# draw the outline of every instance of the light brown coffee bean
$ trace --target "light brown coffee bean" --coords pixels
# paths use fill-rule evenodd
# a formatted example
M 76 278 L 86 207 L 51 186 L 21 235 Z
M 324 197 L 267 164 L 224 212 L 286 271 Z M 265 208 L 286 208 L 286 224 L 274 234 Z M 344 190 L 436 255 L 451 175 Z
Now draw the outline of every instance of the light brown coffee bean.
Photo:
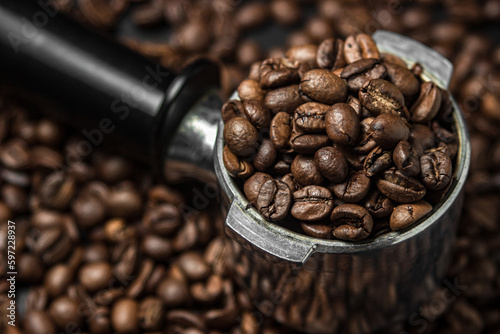
M 402 204 L 395 207 L 393 212 L 390 218 L 390 228 L 395 231 L 400 230 L 412 225 L 430 212 L 432 211 L 432 205 L 425 201 L 416 201 L 418 202 L 407 204 Z

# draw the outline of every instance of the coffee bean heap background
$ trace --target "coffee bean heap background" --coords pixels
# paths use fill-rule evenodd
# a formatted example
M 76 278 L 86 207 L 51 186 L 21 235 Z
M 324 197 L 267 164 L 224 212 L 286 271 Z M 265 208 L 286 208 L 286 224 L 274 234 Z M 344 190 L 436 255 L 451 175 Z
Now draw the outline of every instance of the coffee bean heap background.
M 49 119 L 38 117 L 39 107 L 17 100 L 2 86 L 0 104 L 0 220 L 13 219 L 18 225 L 18 280 L 30 288 L 31 324 L 19 321 L 20 328 L 5 327 L 5 315 L 1 313 L 0 332 L 15 333 L 58 327 L 63 321 L 82 323 L 82 333 L 92 332 L 89 326 L 118 326 L 117 333 L 139 326 L 139 332 L 159 321 L 172 332 L 194 333 L 223 332 L 246 333 L 291 333 L 283 327 L 260 317 L 242 292 L 229 282 L 227 246 L 222 239 L 211 240 L 215 233 L 213 212 L 207 222 L 207 212 L 193 215 L 175 227 L 172 223 L 172 207 L 185 200 L 189 205 L 189 197 L 150 179 L 149 172 L 123 159 L 98 150 L 79 159 L 71 148 L 83 139 L 56 125 Z M 499 30 L 500 4 L 498 0 L 472 1 L 459 0 L 379 1 L 305 1 L 275 0 L 267 2 L 165 0 L 143 1 L 111 0 L 56 0 L 59 9 L 108 34 L 114 34 L 117 27 L 137 26 L 148 35 L 160 36 L 164 41 L 124 38 L 127 45 L 175 70 L 180 70 L 189 59 L 207 54 L 223 60 L 224 91 L 227 97 L 245 78 L 252 63 L 266 58 L 284 55 L 284 50 L 293 45 L 316 43 L 333 36 L 342 38 L 362 32 L 369 33 L 378 28 L 399 32 L 426 43 L 453 61 L 455 68 L 451 89 L 467 118 L 471 134 L 473 156 L 470 176 L 466 186 L 466 197 L 452 264 L 441 289 L 407 320 L 384 332 L 435 333 L 498 333 L 500 329 L 500 238 L 499 234 L 500 194 L 500 48 L 492 33 Z M 0 224 L 0 304 L 4 313 L 6 260 L 5 226 Z M 280 30 L 289 27 L 284 38 L 273 46 L 253 40 Z M 104 289 L 99 290 L 110 266 L 112 275 Z M 367 331 L 361 324 L 346 329 L 352 333 Z M 218 319 L 227 329 L 215 326 L 207 319 Z M 99 273 L 83 280 L 81 272 Z M 181 267 L 181 259 L 193 264 L 192 268 Z M 145 249 L 142 242 L 152 237 L 148 244 L 152 249 Z M 135 273 L 123 280 L 117 279 L 131 271 Z M 165 299 L 178 301 L 179 305 L 164 303 Z M 209 225 L 212 232 L 198 233 Z M 84 312 L 74 312 L 75 302 Z M 166 298 L 172 290 L 181 294 Z M 37 327 L 25 331 L 24 325 Z M 226 323 L 224 317 L 235 320 Z
M 387 231 L 405 229 L 432 211 L 432 204 L 439 204 L 451 183 L 453 161 L 458 151 L 458 139 L 454 133 L 450 116 L 454 109 L 447 93 L 431 82 L 425 82 L 418 76 L 422 69 L 418 64 L 410 71 L 402 60 L 392 55 L 381 55 L 374 41 L 366 34 L 350 35 L 346 40 L 329 38 L 321 42 L 319 46 L 312 44 L 291 47 L 286 53 L 286 58 L 270 58 L 252 65 L 249 77 L 239 85 L 237 90 L 240 100 L 230 100 L 222 107 L 224 147 L 223 162 L 230 175 L 244 180 L 243 190 L 248 200 L 266 220 L 276 222 L 288 228 L 301 227 L 304 234 L 325 239 L 335 238 L 352 241 L 362 240 L 370 236 L 374 227 L 378 234 Z

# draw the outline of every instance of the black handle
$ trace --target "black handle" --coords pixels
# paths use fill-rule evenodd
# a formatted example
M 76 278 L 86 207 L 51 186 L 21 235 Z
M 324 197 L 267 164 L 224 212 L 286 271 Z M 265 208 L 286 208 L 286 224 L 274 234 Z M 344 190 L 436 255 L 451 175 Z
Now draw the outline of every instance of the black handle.
M 122 152 L 135 159 L 154 164 L 161 161 L 162 147 L 167 145 L 183 116 L 194 103 L 208 90 L 219 85 L 219 71 L 216 65 L 206 60 L 197 61 L 188 67 L 178 76 L 123 46 L 85 28 L 48 6 L 45 1 L 0 0 L 0 77 L 46 96 L 58 102 L 71 112 L 64 115 L 66 120 L 80 128 L 90 145 L 96 146 L 104 142 L 111 142 Z M 172 103 L 182 97 L 184 103 Z M 173 110 L 177 105 L 182 105 L 182 110 Z

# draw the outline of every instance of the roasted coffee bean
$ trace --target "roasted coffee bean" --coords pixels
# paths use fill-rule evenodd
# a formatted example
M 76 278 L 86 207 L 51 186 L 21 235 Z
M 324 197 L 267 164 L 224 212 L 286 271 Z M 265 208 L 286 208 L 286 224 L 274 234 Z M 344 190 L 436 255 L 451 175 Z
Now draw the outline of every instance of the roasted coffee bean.
M 352 204 L 343 204 L 334 208 L 330 218 L 333 225 L 333 229 L 332 232 L 333 236 L 339 239 L 353 241 L 364 239 L 369 236 L 373 228 L 373 219 L 367 210 L 361 206 Z
M 451 180 L 452 176 L 452 162 L 448 155 L 441 151 L 437 150 L 426 153 L 420 157 L 420 165 L 421 169 L 422 181 L 427 188 L 431 190 L 438 190 L 443 188 L 448 185 Z
M 407 204 L 402 204 L 395 207 L 391 215 L 390 220 L 390 228 L 393 230 L 400 230 L 405 228 L 413 224 L 432 211 L 432 205 L 425 201 L 416 201 L 418 202 Z
M 404 117 L 406 116 L 403 110 L 405 103 L 404 96 L 394 84 L 382 79 L 374 79 L 364 83 L 359 92 L 359 99 L 362 105 L 369 110 L 373 116 L 377 116 L 383 113 L 395 114 Z
M 230 120 L 225 124 L 224 129 L 224 141 L 231 152 L 239 156 L 245 157 L 250 155 L 254 152 L 258 145 L 258 134 L 255 128 L 246 118 L 237 117 Z
M 309 19 L 305 24 L 304 30 L 313 40 L 314 42 L 318 43 L 326 38 L 331 37 L 334 33 L 331 23 L 329 20 L 320 16 L 314 16 Z
M 222 296 L 223 292 L 222 277 L 218 275 L 212 275 L 206 279 L 206 283 L 199 282 L 192 285 L 190 289 L 191 294 L 195 300 L 203 304 L 213 304 L 217 302 Z
M 235 52 L 236 54 L 236 59 L 238 64 L 243 67 L 247 67 L 256 61 L 262 58 L 262 54 L 263 52 L 260 45 L 256 40 L 248 39 L 241 42 L 237 47 Z
M 405 175 L 395 168 L 391 168 L 391 169 L 381 172 L 376 180 L 376 186 L 383 194 L 392 200 L 401 203 L 408 203 L 417 201 L 421 199 L 426 195 L 426 187 L 416 179 Z
M 400 141 L 404 141 L 408 139 L 410 134 L 410 130 L 406 122 L 399 116 L 395 114 L 383 113 L 375 118 L 370 125 L 372 132 L 372 137 L 376 143 L 384 148 L 392 148 L 396 146 Z
M 335 184 L 329 188 L 338 198 L 345 202 L 354 203 L 358 202 L 364 198 L 368 192 L 370 188 L 370 178 L 367 177 L 364 171 L 359 171 L 357 172 L 353 172 L 341 183 Z
M 113 275 L 112 268 L 110 264 L 106 262 L 96 262 L 92 263 L 89 263 L 83 266 L 80 270 L 78 274 L 79 281 L 86 290 L 90 292 L 96 292 L 102 289 L 109 287 L 109 283 Z
M 345 66 L 345 58 L 343 52 L 344 44 L 343 40 L 336 38 L 327 38 L 319 45 L 316 56 L 316 61 L 319 66 L 324 69 L 333 70 L 341 68 Z
M 291 170 L 294 180 L 302 186 L 315 185 L 321 185 L 324 181 L 324 179 L 320 172 L 317 166 L 313 157 L 311 156 L 299 154 L 293 161 L 291 166 Z
M 324 69 L 315 69 L 305 73 L 302 77 L 300 87 L 303 94 L 310 99 L 317 102 L 331 105 L 339 102 L 343 102 L 346 100 L 348 91 L 346 85 L 342 79 L 329 71 Z
M 249 202 L 253 203 L 255 206 L 257 203 L 257 199 L 261 186 L 267 181 L 273 178 L 268 174 L 258 172 L 253 175 L 245 182 L 243 187 L 245 195 Z
M 342 152 L 341 152 L 333 147 L 324 147 L 316 152 L 314 157 L 314 161 L 317 168 L 322 175 L 330 181 L 336 183 L 342 182 L 346 177 L 348 173 L 348 163 Z
M 257 200 L 257 210 L 268 220 L 273 221 L 277 221 L 281 220 L 287 216 L 292 203 L 292 193 L 288 186 L 284 183 L 278 180 L 268 180 L 261 186 Z
M 258 129 L 265 128 L 269 127 L 271 120 L 271 114 L 265 105 L 263 101 L 259 101 L 253 100 L 255 101 L 248 101 L 243 103 L 243 107 L 246 118 Z
M 24 141 L 17 139 L 13 139 L 0 147 L 0 161 L 5 167 L 15 169 L 23 169 L 29 167 L 30 158 L 30 154 L 29 149 L 27 145 Z
M 417 176 L 420 172 L 420 164 L 418 152 L 412 147 L 409 142 L 405 141 L 400 141 L 396 146 L 393 152 L 392 156 L 394 163 L 399 170 L 404 174 L 408 176 Z
M 257 171 L 265 171 L 271 168 L 275 163 L 277 155 L 277 151 L 270 139 L 264 139 L 258 149 L 256 153 L 254 158 L 253 163 Z
M 369 153 L 364 162 L 364 168 L 365 172 L 368 177 L 372 177 L 379 172 L 386 169 L 390 167 L 392 163 L 392 151 L 383 150 L 381 147 L 377 147 Z
M 256 80 L 247 79 L 240 83 L 237 89 L 238 95 L 242 102 L 249 101 L 260 101 L 264 99 L 265 93 L 261 88 L 259 84 Z
M 167 277 L 158 283 L 156 291 L 157 296 L 159 297 L 167 308 L 172 308 L 179 307 L 184 305 L 188 302 L 189 298 L 189 292 L 188 287 L 186 282 L 177 278 Z
M 331 213 L 333 206 L 333 199 L 329 189 L 314 185 L 305 187 L 293 193 L 294 202 L 291 211 L 292 216 L 302 221 L 317 221 L 327 217 Z
M 60 295 L 66 291 L 73 280 L 74 276 L 74 272 L 72 270 L 68 265 L 62 264 L 56 264 L 48 270 L 45 276 L 44 281 L 44 286 L 47 292 L 51 297 L 55 297 Z
M 337 103 L 330 108 L 326 114 L 325 121 L 325 127 L 329 138 L 335 143 L 342 145 L 353 145 L 357 140 L 360 130 L 360 124 L 358 116 L 352 107 L 345 103 Z
M 299 129 L 293 123 L 292 132 L 289 144 L 292 149 L 296 152 L 300 154 L 312 154 L 319 149 L 328 145 L 330 141 L 329 137 L 324 134 L 313 134 L 304 132 Z
M 270 13 L 268 5 L 265 3 L 256 2 L 254 3 L 246 3 L 237 10 L 235 20 L 238 28 L 244 30 L 253 29 L 263 25 L 269 19 Z M 229 5 L 232 6 L 232 4 Z
M 376 59 L 380 59 L 380 55 L 377 47 L 375 43 L 372 38 L 368 35 L 364 34 L 360 34 L 356 35 L 352 35 L 347 37 L 345 41 L 344 48 L 344 55 L 347 63 L 349 64 L 359 60 L 363 58 Z
M 292 85 L 300 83 L 300 77 L 299 73 L 295 64 L 289 60 L 285 58 L 271 58 L 263 61 L 260 67 L 260 79 L 259 83 L 261 88 L 265 90 L 286 86 Z
M 56 329 L 49 315 L 45 312 L 38 310 L 28 310 L 24 316 L 23 327 L 26 332 L 34 334 L 56 334 Z
M 424 123 L 428 122 L 434 118 L 437 114 L 441 105 L 442 97 L 441 93 L 441 89 L 432 82 L 424 82 L 421 86 L 420 90 L 420 94 L 417 100 L 413 105 L 410 110 L 410 117 L 411 121 L 418 123 Z
M 63 210 L 67 208 L 74 196 L 76 188 L 75 180 L 69 175 L 63 172 L 54 172 L 47 176 L 41 183 L 38 191 L 41 203 L 49 208 L 51 208 Z
M 360 90 L 366 82 L 375 79 L 381 79 L 385 78 L 387 70 L 386 70 L 385 66 L 381 64 L 379 60 L 375 59 L 361 59 L 348 65 L 343 69 L 340 75 L 341 78 L 347 80 L 347 84 L 350 90 L 356 92 Z
M 76 327 L 82 327 L 83 323 L 78 303 L 74 300 L 66 296 L 61 296 L 56 299 L 50 304 L 49 311 L 50 316 L 57 328 L 64 330 L 70 324 Z
M 207 28 L 205 24 L 200 20 L 190 20 L 177 29 L 171 36 L 170 41 L 173 46 L 182 50 L 186 52 L 201 52 L 209 46 L 210 42 L 210 36 L 207 32 Z
M 295 111 L 293 120 L 294 120 L 296 126 L 301 130 L 305 132 L 325 132 L 325 116 L 330 106 L 324 104 L 313 102 L 308 102 L 298 107 Z
M 286 53 L 285 57 L 293 62 L 305 65 L 308 69 L 315 68 L 318 66 L 316 62 L 316 57 L 318 46 L 314 44 L 303 44 L 301 45 L 296 45 L 289 48 Z
M 164 309 L 162 302 L 159 298 L 150 296 L 145 298 L 139 303 L 138 312 L 138 319 L 140 328 L 145 331 L 153 331 L 158 330 L 162 327 L 163 323 Z
M 104 202 L 99 197 L 90 195 L 91 194 L 80 193 L 77 197 L 72 204 L 72 211 L 75 218 L 79 225 L 85 228 L 91 227 L 96 225 L 104 220 L 106 216 L 106 206 Z
M 171 204 L 165 203 L 167 204 L 160 204 L 147 211 L 142 220 L 143 224 L 147 230 L 153 233 L 158 234 L 162 236 L 169 236 L 178 229 L 181 224 L 181 214 L 177 206 Z
M 110 157 L 105 157 L 98 163 L 97 168 L 97 173 L 99 177 L 108 183 L 114 183 L 122 181 L 129 178 L 133 175 L 134 169 L 133 165 L 127 160 L 121 157 L 117 156 L 108 156 Z
M 270 138 L 273 144 L 277 150 L 282 151 L 287 149 L 289 145 L 289 141 L 292 133 L 292 118 L 288 113 L 284 112 L 280 112 L 275 115 L 271 122 L 270 129 Z
M 243 105 L 241 101 L 235 100 L 228 100 L 223 106 L 221 110 L 222 118 L 224 122 L 225 123 L 226 123 L 231 119 L 237 117 L 246 117 L 243 109 Z
M 304 102 L 301 97 L 299 90 L 299 85 L 293 85 L 275 89 L 267 92 L 264 100 L 266 105 L 272 112 L 276 114 L 280 112 L 285 112 L 289 114 L 293 114 L 294 110 Z
M 24 253 L 18 257 L 16 265 L 17 265 L 17 279 L 22 282 L 31 284 L 40 283 L 43 279 L 44 271 L 44 267 L 42 261 L 38 257 L 33 254 L 28 253 Z
M 180 269 L 189 281 L 198 281 L 206 279 L 210 273 L 210 268 L 203 258 L 199 252 L 189 251 L 191 252 L 186 252 L 181 255 L 178 260 L 178 264 Z
M 109 194 L 109 197 L 107 201 L 109 214 L 110 214 L 116 217 L 131 218 L 135 218 L 140 214 L 142 205 L 142 199 L 139 194 L 134 185 L 127 181 L 119 184 L 115 187 L 112 190 Z
M 72 241 L 68 235 L 68 232 L 63 226 L 56 228 L 52 228 L 41 231 L 37 236 L 32 246 L 32 251 L 41 258 L 44 263 L 49 264 L 53 264 L 66 258 L 71 253 Z
M 332 239 L 333 235 L 332 234 L 332 227 L 325 223 L 321 221 L 319 222 L 301 222 L 300 226 L 304 232 L 306 234 L 313 237 L 323 239 Z
M 389 216 L 393 211 L 394 206 L 390 199 L 388 198 L 379 191 L 375 189 L 368 195 L 366 200 L 364 204 L 365 209 L 375 218 L 380 218 Z
M 288 26 L 293 25 L 299 21 L 302 16 L 302 10 L 299 4 L 293 1 L 285 0 L 275 0 L 271 2 L 270 9 L 272 15 L 274 19 L 278 24 Z
M 287 184 L 291 191 L 294 192 L 300 188 L 301 187 L 294 179 L 292 174 L 290 173 L 288 173 L 281 178 L 281 181 Z
M 406 65 L 404 66 L 399 65 L 388 62 L 384 62 L 384 65 L 387 70 L 387 80 L 394 84 L 407 99 L 414 96 L 419 92 L 420 88 L 420 84 L 418 80 L 412 72 L 407 69 Z
M 128 298 L 123 298 L 115 302 L 111 310 L 111 320 L 113 328 L 119 333 L 134 333 L 138 331 L 139 327 L 138 316 L 137 316 L 139 308 L 138 309 L 138 304 L 135 300 Z
M 458 150 L 458 139 L 455 133 L 448 130 L 443 127 L 435 120 L 432 124 L 432 133 L 433 131 L 435 141 L 438 143 L 442 142 L 445 143 L 449 150 L 450 157 L 455 157 Z
M 168 259 L 172 256 L 173 252 L 172 245 L 171 241 L 167 239 L 157 235 L 151 234 L 147 234 L 149 235 L 144 236 L 141 243 L 141 251 L 146 255 L 156 260 L 160 261 Z
M 252 163 L 236 155 L 231 151 L 227 145 L 223 148 L 223 159 L 224 165 L 228 172 L 232 177 L 245 178 L 251 176 L 254 171 L 254 167 L 253 167 Z

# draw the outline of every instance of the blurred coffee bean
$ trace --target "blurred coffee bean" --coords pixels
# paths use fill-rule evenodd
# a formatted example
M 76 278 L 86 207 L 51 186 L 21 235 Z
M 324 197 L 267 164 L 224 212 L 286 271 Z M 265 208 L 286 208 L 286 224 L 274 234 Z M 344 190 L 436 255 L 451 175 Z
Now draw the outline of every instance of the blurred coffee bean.
M 114 329 L 119 333 L 136 333 L 139 328 L 139 324 L 137 314 L 139 309 L 138 304 L 134 299 L 124 298 L 117 301 L 113 306 L 111 310 L 111 322 Z
M 113 275 L 112 268 L 110 264 L 106 262 L 95 262 L 86 264 L 79 270 L 78 277 L 80 282 L 85 289 L 90 292 L 96 292 L 103 289 L 109 287 L 110 282 Z
M 294 25 L 301 19 L 302 15 L 302 11 L 300 6 L 297 2 L 288 0 L 273 0 L 270 5 L 271 14 L 273 18 L 278 24 L 286 26 Z

